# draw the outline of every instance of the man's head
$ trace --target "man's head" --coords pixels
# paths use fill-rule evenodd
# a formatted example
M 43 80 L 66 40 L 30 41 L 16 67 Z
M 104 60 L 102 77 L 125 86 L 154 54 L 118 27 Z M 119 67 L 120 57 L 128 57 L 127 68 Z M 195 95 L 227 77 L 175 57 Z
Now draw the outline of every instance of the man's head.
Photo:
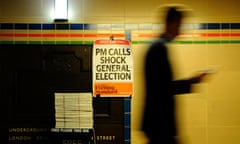
M 171 7 L 169 8 L 168 8 L 165 18 L 165 32 L 169 37 L 170 39 L 174 39 L 178 34 L 179 36 L 179 33 L 183 17 L 183 12 L 177 9 L 179 8 L 175 7 Z

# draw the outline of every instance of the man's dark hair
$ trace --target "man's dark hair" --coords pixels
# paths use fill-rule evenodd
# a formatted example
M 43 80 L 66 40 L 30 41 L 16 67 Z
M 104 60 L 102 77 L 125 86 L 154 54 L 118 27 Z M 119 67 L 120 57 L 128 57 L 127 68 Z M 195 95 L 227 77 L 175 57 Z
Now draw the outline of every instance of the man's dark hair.
M 166 23 L 171 23 L 172 22 L 181 20 L 183 16 L 183 12 L 177 9 L 179 8 L 175 7 L 171 7 L 167 10 L 166 19 Z

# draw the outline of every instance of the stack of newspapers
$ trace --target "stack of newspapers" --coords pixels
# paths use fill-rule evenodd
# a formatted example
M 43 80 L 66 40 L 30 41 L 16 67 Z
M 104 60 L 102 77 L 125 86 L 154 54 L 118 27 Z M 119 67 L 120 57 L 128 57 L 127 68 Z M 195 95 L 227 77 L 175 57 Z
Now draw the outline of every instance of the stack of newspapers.
M 55 111 L 56 123 L 55 128 L 81 128 L 93 128 L 93 112 L 92 97 L 92 93 L 55 93 Z

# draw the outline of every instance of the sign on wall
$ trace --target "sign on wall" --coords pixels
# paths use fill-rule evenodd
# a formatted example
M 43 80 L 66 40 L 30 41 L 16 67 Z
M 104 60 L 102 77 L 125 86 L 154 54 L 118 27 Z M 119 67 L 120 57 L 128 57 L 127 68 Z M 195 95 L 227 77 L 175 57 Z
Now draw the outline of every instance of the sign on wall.
M 94 42 L 93 51 L 93 95 L 95 96 L 108 97 L 123 97 L 132 96 L 133 92 L 133 66 L 132 51 L 130 46 L 130 42 L 127 40 L 97 40 Z

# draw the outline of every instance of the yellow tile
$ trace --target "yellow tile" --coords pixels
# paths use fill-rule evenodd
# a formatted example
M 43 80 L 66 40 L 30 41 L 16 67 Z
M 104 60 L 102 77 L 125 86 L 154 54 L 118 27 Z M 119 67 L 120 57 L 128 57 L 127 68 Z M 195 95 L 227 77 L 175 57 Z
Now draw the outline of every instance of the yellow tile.
M 235 126 L 237 127 L 209 127 L 208 130 L 208 144 L 239 144 L 240 142 L 240 132 L 239 134 L 240 129 L 239 126 Z
M 240 104 L 240 100 L 224 99 L 221 99 L 217 100 L 209 100 L 208 103 L 208 125 L 211 126 L 239 126 L 240 124 L 240 110 L 239 112 L 240 107 L 239 102 Z
M 204 98 L 194 97 L 194 95 L 190 95 L 193 97 L 186 97 L 182 95 L 178 96 L 176 96 L 177 106 L 177 120 L 179 124 L 179 126 L 205 126 L 207 122 L 207 116 L 206 101 Z
M 240 95 L 239 87 L 240 83 L 240 70 L 234 70 L 236 71 L 231 70 L 227 70 L 223 68 L 219 68 L 219 70 L 214 74 L 209 77 L 209 83 L 208 81 L 209 87 L 209 93 L 208 98 L 212 100 L 227 100 L 225 101 L 231 100 L 235 100 L 239 101 L 240 99 L 239 95 Z
M 189 144 L 207 144 L 207 128 L 204 126 L 196 126 L 194 127 L 180 127 L 179 130 L 179 135 L 180 143 Z

